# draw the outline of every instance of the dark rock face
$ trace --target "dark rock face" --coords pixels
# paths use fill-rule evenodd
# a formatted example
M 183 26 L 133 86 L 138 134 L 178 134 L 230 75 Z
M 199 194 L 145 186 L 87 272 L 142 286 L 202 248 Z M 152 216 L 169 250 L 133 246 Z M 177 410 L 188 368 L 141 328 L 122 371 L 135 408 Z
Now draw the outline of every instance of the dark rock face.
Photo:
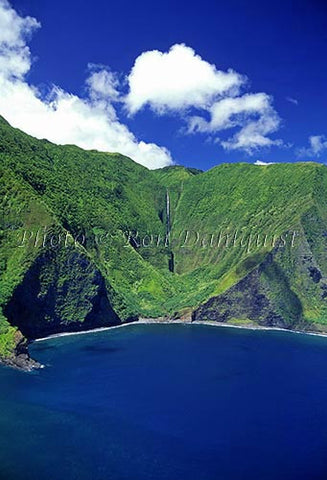
M 268 326 L 286 327 L 283 317 L 275 311 L 269 299 L 262 291 L 260 284 L 260 278 L 258 269 L 256 269 L 238 283 L 223 294 L 212 298 L 193 312 L 192 321 L 203 320 L 208 320 L 222 322 L 226 322 L 234 318 L 239 319 L 249 319 L 261 325 Z
M 60 332 L 85 330 L 100 327 L 114 325 L 121 323 L 119 318 L 112 308 L 103 276 L 89 261 L 87 257 L 79 252 L 66 250 L 68 251 L 48 251 L 40 255 L 26 274 L 22 282 L 16 289 L 4 311 L 11 324 L 17 326 L 24 336 L 30 339 L 37 338 Z
M 236 284 L 221 295 L 212 298 L 193 312 L 192 321 L 207 320 L 222 322 L 233 321 L 233 319 L 250 320 L 262 326 L 285 328 L 296 328 L 301 325 L 302 317 L 302 310 L 300 301 L 290 288 L 287 279 L 274 259 L 274 253 L 269 253 L 261 264 Z M 266 281 L 269 277 L 269 283 Z

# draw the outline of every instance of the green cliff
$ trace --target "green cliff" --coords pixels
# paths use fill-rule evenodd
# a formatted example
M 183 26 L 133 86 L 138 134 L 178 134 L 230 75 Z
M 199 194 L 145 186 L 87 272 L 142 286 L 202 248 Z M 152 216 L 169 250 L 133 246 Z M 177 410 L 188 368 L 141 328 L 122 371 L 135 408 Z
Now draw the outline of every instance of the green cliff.
M 140 317 L 164 317 L 219 321 L 238 324 L 250 324 L 316 331 L 327 331 L 327 168 L 321 164 L 305 163 L 256 166 L 244 163 L 220 165 L 206 172 L 177 166 L 150 171 L 120 154 L 85 151 L 75 146 L 58 146 L 44 140 L 37 140 L 12 127 L 0 116 L 0 357 L 10 363 L 20 363 L 16 358 L 26 355 L 26 340 L 64 331 L 75 331 L 132 321 Z

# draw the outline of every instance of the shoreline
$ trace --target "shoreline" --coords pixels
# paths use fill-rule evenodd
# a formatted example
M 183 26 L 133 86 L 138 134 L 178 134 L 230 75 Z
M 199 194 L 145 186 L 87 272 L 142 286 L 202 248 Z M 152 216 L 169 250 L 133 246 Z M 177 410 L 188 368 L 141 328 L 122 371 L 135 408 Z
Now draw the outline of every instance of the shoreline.
M 73 332 L 63 332 L 32 340 L 30 340 L 30 343 L 45 341 L 51 339 L 63 337 L 68 336 L 81 335 L 93 333 L 97 333 L 106 331 L 125 327 L 133 325 L 144 324 L 191 324 L 197 322 L 190 322 L 182 320 L 167 320 L 145 319 L 140 319 L 140 320 L 123 323 L 106 327 L 98 327 L 98 328 L 79 331 Z
M 46 341 L 51 339 L 69 336 L 82 335 L 102 332 L 134 325 L 167 325 L 171 324 L 194 325 L 201 325 L 217 327 L 243 329 L 243 330 L 262 331 L 279 331 L 289 333 L 299 334 L 323 337 L 327 337 L 327 333 L 319 332 L 314 332 L 297 330 L 287 329 L 279 327 L 270 327 L 255 325 L 237 325 L 229 324 L 207 320 L 201 321 L 190 321 L 178 319 L 174 320 L 161 320 L 149 318 L 150 319 L 142 318 L 140 320 L 104 327 L 74 332 L 63 332 L 36 339 L 30 341 L 30 343 Z

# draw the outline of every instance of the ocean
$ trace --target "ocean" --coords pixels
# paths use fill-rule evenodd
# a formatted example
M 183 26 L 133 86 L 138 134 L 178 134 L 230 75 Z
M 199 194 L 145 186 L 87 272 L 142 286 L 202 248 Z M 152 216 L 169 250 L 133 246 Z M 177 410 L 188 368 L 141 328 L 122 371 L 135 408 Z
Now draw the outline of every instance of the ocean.
M 173 325 L 135 325 L 94 333 L 54 338 L 31 344 L 31 356 L 45 365 L 44 369 L 28 373 L 0 367 L 0 480 L 277 480 L 327 480 L 327 338 L 279 331 L 258 331 L 210 326 L 177 324 Z

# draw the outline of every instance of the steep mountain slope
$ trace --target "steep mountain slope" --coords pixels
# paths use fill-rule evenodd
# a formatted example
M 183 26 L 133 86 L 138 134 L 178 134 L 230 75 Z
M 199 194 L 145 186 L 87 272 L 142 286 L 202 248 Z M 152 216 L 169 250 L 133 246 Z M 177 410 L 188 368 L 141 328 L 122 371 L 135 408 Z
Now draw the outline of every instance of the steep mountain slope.
M 0 357 L 13 363 L 26 360 L 26 340 L 52 333 L 98 327 L 134 320 L 140 317 L 186 317 L 195 320 L 210 320 L 241 324 L 254 324 L 323 331 L 327 328 L 327 168 L 321 164 L 307 163 L 256 166 L 244 163 L 220 165 L 207 172 L 177 166 L 150 171 L 122 155 L 83 150 L 74 146 L 56 146 L 47 141 L 36 140 L 10 126 L 5 120 L 0 118 L 0 215 Z
M 142 246 L 136 250 L 128 239 L 138 236 L 143 239 L 147 232 L 156 232 L 164 237 L 165 227 L 161 219 L 164 207 L 165 189 L 158 184 L 149 170 L 118 154 L 101 154 L 97 152 L 86 152 L 74 146 L 58 147 L 46 141 L 38 141 L 11 127 L 2 119 L 0 123 L 1 220 L 0 273 L 0 298 L 2 314 L 30 338 L 53 332 L 110 324 L 133 319 L 138 315 L 157 315 L 162 312 L 161 303 L 168 296 L 173 294 L 172 284 L 164 275 L 169 275 L 167 251 L 159 247 L 153 256 Z M 16 341 L 17 331 L 11 328 L 2 316 L 2 356 L 9 353 Z
M 192 319 L 215 320 L 243 323 L 253 322 L 268 325 L 317 329 L 323 330 L 326 316 L 325 293 L 326 288 L 325 278 L 327 242 L 326 205 L 327 169 L 322 164 L 304 163 L 261 166 L 245 164 L 232 164 L 220 165 L 207 172 L 181 180 L 179 184 L 179 195 L 172 221 L 170 243 L 174 257 L 174 269 L 179 279 L 181 292 L 167 302 L 165 307 L 192 314 Z M 268 305 L 269 309 L 264 309 L 258 298 Z M 178 191 L 178 182 L 172 182 L 174 190 Z M 250 309 L 250 303 L 258 308 Z M 249 290 L 245 296 L 245 287 Z
M 287 255 L 298 258 L 292 268 L 299 262 L 302 264 L 304 252 L 313 258 L 311 267 L 315 269 L 315 262 L 320 263 L 322 269 L 325 262 L 322 253 L 317 259 L 318 251 L 325 252 L 327 246 L 323 233 L 325 226 L 326 211 L 325 204 L 327 179 L 324 165 L 310 163 L 261 166 L 242 164 L 221 165 L 191 180 L 185 184 L 176 212 L 173 226 L 174 238 L 177 246 L 174 250 L 176 272 L 189 278 L 191 283 L 211 286 L 211 294 L 219 294 L 236 283 L 264 260 L 269 252 L 284 252 L 284 263 Z M 308 245 L 308 240 L 319 225 L 322 230 Z M 181 237 L 184 242 L 181 247 Z

